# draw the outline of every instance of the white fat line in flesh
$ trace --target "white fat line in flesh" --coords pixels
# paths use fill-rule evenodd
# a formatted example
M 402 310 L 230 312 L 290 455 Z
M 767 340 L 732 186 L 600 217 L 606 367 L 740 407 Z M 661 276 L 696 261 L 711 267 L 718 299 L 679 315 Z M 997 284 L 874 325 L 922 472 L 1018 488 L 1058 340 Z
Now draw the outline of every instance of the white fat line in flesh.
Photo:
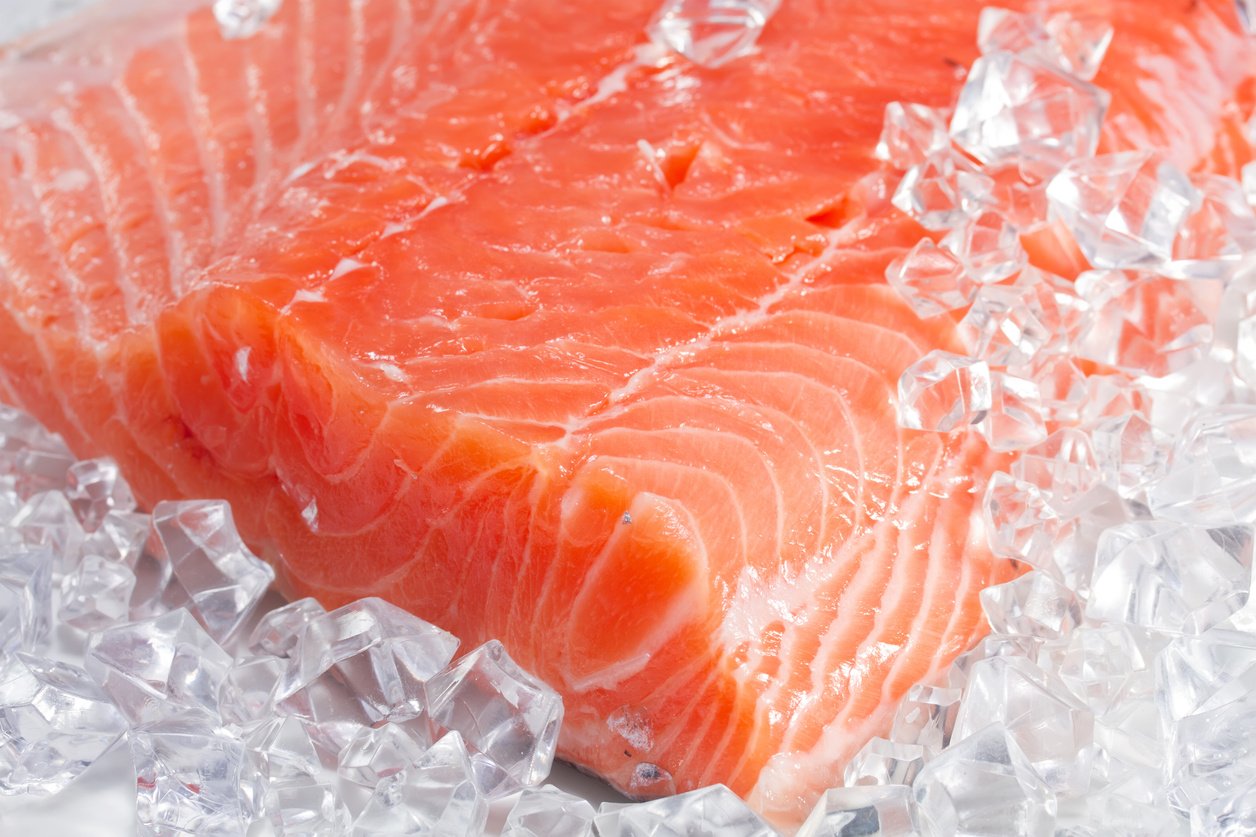
M 209 212 L 212 239 L 215 249 L 224 242 L 229 219 L 226 194 L 226 159 L 220 144 L 209 130 L 203 130 L 212 123 L 207 100 L 202 91 L 200 77 L 188 38 L 189 34 L 188 27 L 184 24 L 182 34 L 177 40 L 186 87 L 183 97 L 189 109 L 189 118 L 209 195 Z

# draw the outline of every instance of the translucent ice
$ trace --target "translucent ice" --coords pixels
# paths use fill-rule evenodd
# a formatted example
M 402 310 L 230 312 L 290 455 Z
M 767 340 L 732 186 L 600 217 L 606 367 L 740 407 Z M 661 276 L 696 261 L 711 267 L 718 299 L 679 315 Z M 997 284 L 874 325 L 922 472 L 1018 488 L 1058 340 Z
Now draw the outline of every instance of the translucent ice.
M 176 833 L 203 835 L 244 835 L 248 817 L 240 790 L 244 760 L 243 745 L 216 728 L 201 716 L 172 718 L 129 732 L 128 737 L 136 771 L 138 795 L 138 833 L 142 835 L 165 835 Z
M 911 687 L 900 705 L 893 722 L 891 736 L 894 741 L 921 746 L 934 755 L 949 743 L 963 691 L 959 689 L 918 684 Z
M 992 449 L 998 451 L 1020 450 L 1042 443 L 1048 436 L 1040 390 L 1034 381 L 1001 372 L 992 372 L 991 377 L 991 408 L 977 427 Z
M 1072 159 L 1089 157 L 1098 145 L 1099 130 L 1110 99 L 1106 92 L 1035 57 L 996 51 L 976 60 L 961 91 L 950 128 L 952 137 L 959 146 L 986 164 L 1015 158 L 1022 166 L 1048 173 L 1062 167 Z
M 994 633 L 1049 638 L 1063 636 L 1072 631 L 1081 621 L 1081 608 L 1073 593 L 1043 572 L 1033 571 L 1009 582 L 987 588 L 980 593 L 982 607 Z
M 338 771 L 341 777 L 354 784 L 373 789 L 384 779 L 414 766 L 419 762 L 431 741 L 425 736 L 421 737 L 414 734 L 419 725 L 380 721 L 369 727 L 362 727 L 339 755 Z
M 1059 669 L 1059 676 L 1075 697 L 1085 705 L 1096 715 L 1102 715 L 1137 688 L 1139 674 L 1147 672 L 1148 664 L 1137 636 L 1128 625 L 1101 625 L 1077 632 L 1072 636 Z
M 900 169 L 906 169 L 924 162 L 933 154 L 947 149 L 950 144 L 946 115 L 935 108 L 912 103 L 892 102 L 886 106 L 883 129 L 874 155 Z
M 1157 516 L 1201 524 L 1222 526 L 1256 520 L 1256 407 L 1235 404 L 1221 407 L 1202 414 L 1183 429 L 1171 455 L 1167 474 L 1151 488 L 1148 497 L 1150 507 Z
M 235 661 L 223 680 L 219 690 L 219 710 L 224 721 L 236 724 L 243 724 L 264 719 L 274 714 L 273 695 L 278 681 L 286 670 L 285 660 L 268 656 L 239 658 Z
M 12 518 L 12 525 L 21 535 L 24 542 L 31 546 L 45 547 L 55 555 L 57 569 L 69 569 L 76 565 L 80 557 L 85 534 L 74 512 L 64 494 L 59 491 L 47 491 L 33 495 Z
M 923 766 L 926 759 L 926 750 L 918 744 L 902 743 L 874 737 L 867 742 L 849 761 L 844 772 L 844 784 L 849 787 L 859 785 L 885 785 L 910 784 Z
M 990 370 L 986 362 L 946 352 L 935 350 L 905 370 L 898 382 L 898 416 L 900 425 L 907 428 L 947 432 L 982 421 L 991 406 Z
M 301 719 L 293 717 L 273 717 L 243 728 L 242 739 L 245 749 L 244 791 L 255 813 L 266 808 L 266 796 L 269 789 L 281 782 L 303 783 L 320 780 L 324 775 L 322 758 L 311 736 L 309 725 Z
M 924 161 L 909 168 L 896 188 L 891 203 L 929 230 L 943 230 L 958 226 L 983 202 L 988 199 L 995 185 L 991 179 L 971 169 L 966 163 L 947 152 L 937 152 Z
M 476 785 L 468 752 L 459 733 L 450 732 L 430 748 L 415 767 L 394 774 L 380 783 L 366 807 L 355 822 L 354 834 L 362 836 L 405 834 L 462 835 L 473 837 L 482 833 L 488 813 L 488 804 Z
M 53 560 L 51 553 L 45 549 L 8 548 L 0 547 L 0 661 L 18 650 L 35 651 L 40 648 L 48 635 L 51 615 L 51 572 Z
M 908 253 L 893 262 L 886 270 L 887 281 L 911 306 L 920 317 L 931 317 L 969 305 L 977 291 L 977 285 L 965 270 L 964 266 L 950 250 L 938 246 L 930 238 L 923 238 Z
M 1237 267 L 1244 254 L 1256 250 L 1256 215 L 1248 203 L 1241 186 L 1233 179 L 1216 175 L 1194 175 L 1191 180 L 1201 197 L 1199 207 L 1186 218 L 1173 245 L 1172 260 L 1160 269 L 1164 274 L 1178 278 L 1225 280 Z
M 175 714 L 199 713 L 214 722 L 218 721 L 218 692 L 231 664 L 231 658 L 204 631 L 186 610 L 179 609 L 156 618 L 109 628 L 91 635 L 87 649 L 86 670 L 134 726 L 152 723 Z
M 1024 14 L 997 7 L 985 7 L 979 20 L 978 43 L 983 53 L 1002 51 L 1021 53 L 1055 65 L 1061 69 L 1087 81 L 1094 77 L 1113 36 L 1111 23 L 1102 17 L 1075 17 L 1067 13 L 1056 14 L 1044 21 L 1036 15 Z
M 126 729 L 126 722 L 107 696 L 77 667 L 20 653 L 0 667 L 0 793 L 51 794 L 62 790 L 114 744 Z
M 1256 693 L 1250 693 L 1241 699 L 1182 719 L 1174 727 L 1170 743 L 1168 768 L 1170 803 L 1186 812 L 1195 806 L 1207 804 L 1217 797 L 1238 788 L 1256 785 L 1256 742 L 1250 732 L 1256 722 Z
M 1157 700 L 1166 723 L 1177 723 L 1188 716 L 1212 710 L 1256 692 L 1256 635 L 1223 623 L 1198 635 L 1181 636 L 1173 640 L 1155 660 Z
M 1130 151 L 1074 161 L 1056 176 L 1047 187 L 1052 215 L 1068 227 L 1088 260 L 1097 268 L 1119 268 L 1158 264 L 1171 259 L 1174 242 L 1184 222 L 1199 204 L 1200 196 L 1185 174 L 1161 156 L 1149 151 Z
M 1101 420 L 1091 431 L 1097 466 L 1105 481 L 1126 498 L 1137 497 L 1162 474 L 1168 458 L 1170 439 L 1160 432 L 1138 411 Z
M 352 815 L 344 802 L 339 799 L 332 784 L 311 778 L 272 781 L 267 790 L 264 802 L 266 815 L 276 837 L 341 837 L 350 833 Z
M 226 642 L 247 618 L 274 579 L 274 570 L 250 552 L 237 533 L 229 506 L 223 501 L 160 502 L 153 510 L 153 528 L 176 579 L 190 597 L 189 609 L 217 642 Z
M 1066 427 L 1052 434 L 1040 444 L 1031 447 L 1020 454 L 1012 465 L 1012 474 L 1015 479 L 1034 486 L 1039 490 L 1051 509 L 1061 516 L 1073 516 L 1084 511 L 1087 497 L 1100 481 L 1090 436 L 1075 428 Z
M 316 618 L 323 616 L 326 612 L 322 605 L 312 598 L 304 598 L 272 610 L 262 617 L 248 639 L 248 646 L 255 651 L 278 657 L 287 657 L 296 646 L 298 639 L 306 624 Z
M 470 748 L 487 756 L 504 770 L 512 782 L 523 785 L 537 785 L 548 775 L 553 759 L 563 714 L 562 700 L 554 690 L 519 667 L 497 641 L 490 641 L 465 656 L 454 666 L 429 680 L 425 688 L 429 714 L 437 728 L 462 731 Z
M 679 837 L 691 835 L 695 837 L 774 837 L 775 831 L 766 824 L 738 797 L 723 785 L 713 785 L 686 793 L 622 807 L 609 812 L 604 805 L 595 822 L 599 837 Z
M 830 789 L 824 794 L 798 832 L 798 837 L 909 837 L 916 833 L 913 814 L 913 801 L 911 788 L 904 785 L 887 785 L 875 787 L 851 787 Z
M 956 254 L 968 275 L 978 283 L 993 283 L 1011 277 L 1025 266 L 1027 257 L 1020 243 L 1019 232 L 1002 213 L 991 209 L 974 211 L 943 240 L 943 245 Z
M 266 22 L 279 10 L 282 0 L 214 0 L 213 11 L 223 37 L 227 39 L 247 38 L 257 33 Z
M 591 837 L 593 833 L 593 822 L 595 811 L 588 801 L 551 786 L 547 785 L 524 790 L 510 812 L 502 830 L 501 837 Z
M 65 495 L 86 531 L 94 532 L 109 512 L 133 512 L 137 505 L 126 481 L 121 478 L 117 464 L 111 459 L 103 458 L 79 461 L 67 469 Z
M 1047 788 L 1001 725 L 991 724 L 951 747 L 925 766 L 912 786 L 922 824 L 928 833 L 982 835 L 1026 835 L 1030 837 L 1048 837 L 1053 834 L 1057 804 L 1056 796 Z
M 665 0 L 648 27 L 649 35 L 655 43 L 681 54 L 695 63 L 709 67 L 718 67 L 751 52 L 762 30 L 779 5 L 779 0 Z
M 959 328 L 962 337 L 978 357 L 996 366 L 1015 366 L 1030 363 L 1047 347 L 1053 336 L 1049 315 L 1042 307 L 1041 300 L 1031 288 L 1016 285 L 1008 286 L 985 286 L 978 291 L 972 307 L 961 322 Z
M 1222 793 L 1205 804 L 1197 805 L 1190 810 L 1190 825 L 1192 837 L 1233 837 L 1239 835 L 1256 833 L 1256 783 L 1240 783 L 1237 787 Z M 1256 8 L 1252 14 L 1256 16 Z
M 58 615 L 62 621 L 82 630 L 96 630 L 127 619 L 131 597 L 136 584 L 136 578 L 130 567 L 123 563 L 88 553 L 75 569 L 64 576 L 61 587 L 61 597 Z

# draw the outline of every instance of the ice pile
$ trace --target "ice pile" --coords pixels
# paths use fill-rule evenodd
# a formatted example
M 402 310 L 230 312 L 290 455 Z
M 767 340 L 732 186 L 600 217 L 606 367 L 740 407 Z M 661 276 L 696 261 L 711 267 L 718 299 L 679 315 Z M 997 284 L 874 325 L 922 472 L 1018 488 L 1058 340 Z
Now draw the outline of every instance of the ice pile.
M 1097 21 L 1061 14 L 1045 19 L 989 8 L 982 14 L 979 58 L 952 113 L 901 103 L 888 108 L 879 156 L 904 172 L 893 202 L 935 233 L 891 265 L 886 278 L 921 316 L 954 316 L 965 353 L 932 353 L 907 371 L 900 382 L 901 424 L 942 432 L 979 432 L 995 450 L 1017 453 L 987 487 L 983 513 L 992 550 L 1029 570 L 1017 579 L 981 593 L 992 635 L 953 664 L 946 683 L 914 687 L 898 711 L 888 738 L 872 740 L 846 769 L 846 788 L 830 791 L 802 831 L 806 834 L 1234 835 L 1256 833 L 1256 602 L 1249 604 L 1256 522 L 1256 216 L 1241 184 L 1229 178 L 1188 174 L 1155 150 L 1095 155 L 1108 96 L 1090 83 L 1113 33 Z M 1031 239 L 1065 253 L 1073 242 L 1089 268 L 1071 282 L 1030 263 L 1021 243 Z M 1256 184 L 1256 168 L 1249 164 L 1243 180 Z

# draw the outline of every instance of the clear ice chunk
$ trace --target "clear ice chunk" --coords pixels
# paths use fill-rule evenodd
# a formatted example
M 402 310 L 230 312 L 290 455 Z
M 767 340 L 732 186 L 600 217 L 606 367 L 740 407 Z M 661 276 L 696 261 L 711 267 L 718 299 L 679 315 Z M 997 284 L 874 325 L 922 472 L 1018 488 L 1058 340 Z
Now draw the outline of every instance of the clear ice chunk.
M 67 469 L 65 495 L 86 532 L 95 532 L 107 514 L 112 511 L 125 513 L 136 511 L 136 502 L 128 485 L 121 477 L 117 463 L 111 459 L 103 458 L 79 461 Z
M 1226 704 L 1256 693 L 1256 635 L 1223 623 L 1195 636 L 1188 635 L 1175 638 L 1155 659 L 1155 679 L 1157 700 L 1166 723 L 1176 723 L 1191 715 L 1212 711 Z
M 1209 529 L 1170 521 L 1153 520 L 1127 523 L 1109 529 L 1100 536 L 1086 614 L 1091 619 L 1131 625 L 1167 633 L 1182 633 L 1192 614 L 1240 587 L 1246 589 L 1251 573 L 1251 531 Z
M 656 44 L 680 54 L 697 64 L 707 67 L 718 67 L 750 53 L 767 22 L 779 7 L 779 0 L 666 0 L 650 22 L 647 32 Z
M 1106 92 L 1035 57 L 995 51 L 978 59 L 971 68 L 952 117 L 950 129 L 954 142 L 986 165 L 1012 159 L 1040 176 L 1059 170 L 1072 160 L 1091 156 L 1097 147 L 1100 129 L 1110 98 Z
M 40 649 L 48 637 L 51 617 L 51 575 L 53 556 L 47 549 L 8 548 L 0 547 L 0 661 L 18 651 L 34 652 Z
M 524 789 L 508 815 L 501 833 L 501 837 L 592 837 L 595 812 L 591 804 L 584 799 L 548 785 Z
M 0 793 L 42 795 L 60 792 L 111 747 L 126 730 L 126 722 L 110 700 L 78 667 L 20 653 L 0 666 Z
M 984 361 L 936 350 L 906 369 L 898 381 L 898 423 L 905 428 L 946 432 L 981 422 L 991 407 L 991 386 L 989 365 Z
M 332 785 L 315 778 L 281 780 L 271 783 L 266 792 L 265 801 L 266 815 L 276 837 L 343 837 L 351 832 L 352 816 L 348 807 L 338 796 Z
M 270 611 L 262 617 L 248 639 L 248 647 L 258 653 L 262 653 L 277 657 L 288 657 L 296 646 L 301 632 L 309 622 L 316 618 L 323 616 L 326 612 L 322 605 L 312 598 L 303 598 Z
M 949 742 L 952 734 L 962 695 L 962 689 L 916 684 L 910 688 L 899 706 L 892 725 L 891 737 L 894 741 L 922 746 L 929 754 L 935 754 L 943 749 Z
M 1033 15 L 1020 13 L 997 7 L 985 7 L 979 19 L 978 42 L 982 53 L 1012 52 L 1030 56 L 1051 64 L 1086 81 L 1094 78 L 1113 37 L 1113 29 L 1109 21 L 1101 17 L 1075 16 L 1065 13 L 1058 13 L 1045 20 Z
M 1034 771 L 1016 743 L 1001 725 L 993 723 L 954 745 L 927 764 L 913 784 L 913 791 L 922 825 L 926 833 L 978 835 L 1024 835 L 1028 837 L 1050 837 L 1054 832 L 1057 798 Z
M 850 787 L 829 789 L 821 798 L 798 832 L 796 837 L 908 837 L 917 834 L 914 821 L 912 789 L 905 785 L 886 785 L 873 787 Z
M 1048 313 L 1042 308 L 1039 296 L 1028 286 L 985 286 L 978 291 L 972 306 L 959 325 L 961 336 L 978 357 L 995 366 L 1018 366 L 1030 363 L 1049 345 L 1053 335 Z
M 64 576 L 62 580 L 58 618 L 63 622 L 85 631 L 97 630 L 127 620 L 131 597 L 136 585 L 136 577 L 130 567 L 123 563 L 87 553 L 75 569 Z
M 949 250 L 938 246 L 930 238 L 923 238 L 910 251 L 890 264 L 886 271 L 887 281 L 908 303 L 920 318 L 928 318 L 970 305 L 977 291 L 977 285 L 965 270 L 957 256 Z
M 130 732 L 128 738 L 136 771 L 138 835 L 192 834 L 221 836 L 245 834 L 248 816 L 240 790 L 245 749 L 240 741 L 227 735 L 200 716 L 170 718 Z
M 1092 490 L 1097 487 L 1101 479 L 1089 435 L 1075 428 L 1066 427 L 1053 433 L 1043 442 L 1024 451 L 1012 465 L 1012 476 L 1019 481 L 1035 486 L 1052 509 L 1062 517 L 1071 517 L 1083 512 Z
M 1048 575 L 1040 571 L 1031 571 L 1009 582 L 984 589 L 980 594 L 981 605 L 992 630 L 997 634 L 1025 636 L 1047 639 L 1066 636 L 1081 623 L 1081 607 L 1073 593 Z
M 152 619 L 117 626 L 92 634 L 88 641 L 85 668 L 134 726 L 150 724 L 177 714 L 199 713 L 216 723 L 218 719 L 218 693 L 232 662 L 231 657 L 216 644 L 186 610 L 180 609 Z
M 1042 566 L 1049 558 L 1052 547 L 1058 540 L 1061 533 L 1061 523 L 1036 486 L 1016 479 L 1004 472 L 995 472 L 988 481 L 983 502 L 983 516 L 991 549 L 997 555 L 1024 561 L 1035 566 Z
M 470 756 L 458 732 L 449 732 L 431 747 L 416 766 L 394 774 L 381 782 L 355 823 L 354 834 L 360 837 L 402 834 L 464 835 L 474 837 L 483 833 L 488 814 L 488 804 L 475 783 Z
M 21 535 L 24 542 L 33 547 L 45 547 L 52 552 L 60 569 L 70 569 L 76 565 L 80 557 L 85 534 L 74 512 L 64 494 L 59 491 L 46 491 L 34 495 L 21 507 L 10 523 Z
M 250 809 L 255 815 L 267 808 L 266 795 L 271 787 L 282 782 L 302 783 L 320 780 L 324 773 L 322 768 L 324 760 L 311 735 L 311 729 L 304 720 L 293 717 L 273 717 L 242 729 L 242 739 L 245 749 L 244 792 L 250 803 Z
M 321 723 L 352 719 L 367 724 L 394 714 L 416 714 L 424 709 L 423 685 L 450 662 L 459 642 L 450 634 L 378 598 L 363 598 L 309 621 L 291 652 L 288 668 L 275 694 L 280 710 Z
M 219 690 L 218 704 L 221 717 L 225 722 L 240 725 L 264 719 L 274 715 L 273 696 L 278 682 L 287 668 L 285 661 L 276 657 L 262 656 L 237 659 L 225 675 Z
M 1232 178 L 1215 175 L 1194 175 L 1191 180 L 1201 198 L 1198 208 L 1186 218 L 1173 245 L 1172 260 L 1160 268 L 1160 272 L 1173 278 L 1219 280 L 1226 279 L 1238 266 L 1244 255 L 1256 250 L 1256 217 L 1239 183 Z
M 993 451 L 1004 451 L 1021 450 L 1044 442 L 1048 434 L 1043 413 L 1040 390 L 1034 381 L 1001 372 L 992 372 L 991 377 L 991 408 L 977 427 Z
M 148 514 L 112 511 L 105 515 L 96 529 L 85 537 L 82 548 L 82 555 L 95 555 L 125 564 L 134 571 L 139 565 L 142 553 L 151 534 L 151 519 Z
M 375 788 L 381 781 L 418 764 L 431 742 L 428 736 L 415 734 L 422 731 L 421 718 L 415 718 L 416 723 L 402 723 L 390 721 L 380 721 L 368 727 L 362 727 L 339 755 L 338 773 L 346 781 L 370 789 Z
M 502 768 L 511 782 L 517 785 L 537 785 L 545 779 L 552 764 L 563 714 L 562 698 L 551 688 L 521 668 L 513 661 L 499 642 L 493 640 L 470 652 L 449 669 L 430 679 L 425 687 L 429 715 L 437 729 L 462 731 L 471 750 L 486 756 Z
M 1192 837 L 1234 837 L 1246 834 L 1256 834 L 1256 783 L 1244 783 L 1215 797 L 1207 803 L 1192 807 L 1190 811 L 1190 830 Z M 1256 8 L 1248 16 L 1256 15 Z
M 1185 221 L 1200 203 L 1201 197 L 1186 175 L 1162 156 L 1150 151 L 1131 151 L 1075 160 L 1051 180 L 1047 190 L 1051 215 L 1069 228 L 1086 258 L 1097 268 L 1127 268 L 1160 264 L 1172 258 L 1173 246 Z
M 213 12 L 223 39 L 239 39 L 251 37 L 261 30 L 265 23 L 277 13 L 283 0 L 214 0 Z
M 1169 797 L 1171 804 L 1185 812 L 1198 805 L 1205 805 L 1217 797 L 1240 787 L 1256 787 L 1256 741 L 1250 733 L 1256 723 L 1256 693 L 1249 693 L 1242 698 L 1209 711 L 1188 716 L 1177 722 L 1170 741 L 1168 762 L 1166 769 L 1169 780 Z
M 217 642 L 225 643 L 246 620 L 274 579 L 274 569 L 250 552 L 237 533 L 229 506 L 223 501 L 160 502 L 153 510 L 153 528 L 175 578 L 189 596 L 188 608 Z
M 1138 498 L 1163 472 L 1167 462 L 1171 440 L 1157 429 L 1139 412 L 1132 412 L 1125 415 L 1102 419 L 1091 431 L 1097 466 L 1105 481 L 1124 498 Z
M 1096 626 L 1073 633 L 1059 669 L 1059 677 L 1076 698 L 1086 706 L 1097 716 L 1102 716 L 1137 689 L 1138 675 L 1148 671 L 1148 664 L 1141 644 L 1129 626 L 1117 624 Z
M 994 189 L 994 182 L 989 177 L 977 172 L 948 152 L 937 152 L 924 161 L 907 170 L 896 188 L 891 200 L 892 205 L 911 217 L 929 230 L 947 230 L 960 225 L 983 203 L 989 199 Z
M 605 805 L 595 820 L 596 831 L 602 837 L 702 837 L 707 835 L 725 837 L 775 837 L 776 833 L 736 795 L 724 785 L 713 785 L 685 793 L 607 810 Z
M 999 282 L 1018 273 L 1027 264 L 1027 256 L 1020 243 L 1019 230 L 1001 213 L 993 209 L 981 209 L 968 216 L 961 225 L 954 228 L 942 241 L 942 245 L 957 255 L 967 275 L 977 282 L 983 284 Z
M 896 168 L 904 170 L 923 163 L 936 153 L 947 150 L 950 145 L 947 120 L 947 115 L 938 109 L 919 104 L 891 102 L 886 107 L 882 132 L 874 153 L 877 158 L 888 162 Z
M 849 787 L 861 785 L 889 785 L 910 784 L 925 764 L 927 753 L 922 745 L 904 743 L 873 737 L 849 760 L 844 773 L 844 784 Z
M 1256 407 L 1236 404 L 1223 406 L 1203 413 L 1183 429 L 1170 456 L 1168 471 L 1148 492 L 1148 504 L 1156 516 L 1204 525 L 1224 526 L 1256 520 Z

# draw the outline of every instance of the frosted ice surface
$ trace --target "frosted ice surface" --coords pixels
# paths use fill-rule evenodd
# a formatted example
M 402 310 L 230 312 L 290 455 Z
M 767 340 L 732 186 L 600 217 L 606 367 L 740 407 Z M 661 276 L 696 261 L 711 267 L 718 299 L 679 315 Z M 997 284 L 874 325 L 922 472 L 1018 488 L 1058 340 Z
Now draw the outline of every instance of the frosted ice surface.
M 431 747 L 414 767 L 394 774 L 379 784 L 366 807 L 355 821 L 354 835 L 432 834 L 447 837 L 481 835 L 488 813 L 488 803 L 480 792 L 474 779 L 470 757 L 461 736 L 452 731 Z
M 900 425 L 907 428 L 947 432 L 982 421 L 991 406 L 990 369 L 985 361 L 935 350 L 904 371 L 898 382 L 898 417 Z
M 1067 635 L 1081 622 L 1081 608 L 1075 595 L 1060 583 L 1041 571 L 1033 571 L 1009 582 L 984 589 L 980 595 L 981 606 L 995 634 L 1008 634 L 1048 639 Z
M 553 760 L 563 713 L 562 699 L 554 690 L 518 666 L 509 656 L 498 641 L 486 643 L 465 656 L 448 670 L 437 675 L 427 682 L 425 689 L 430 717 L 438 729 L 462 731 L 468 745 L 474 751 L 485 755 L 504 770 L 511 782 L 517 785 L 537 785 L 548 775 Z
M 1186 219 L 1199 205 L 1201 196 L 1184 173 L 1161 156 L 1151 151 L 1130 151 L 1073 161 L 1053 179 L 1047 188 L 1051 214 L 1068 227 L 1088 260 L 1097 268 L 1125 268 L 1159 264 L 1171 259 L 1175 241 Z
M 648 33 L 655 43 L 680 54 L 697 64 L 714 68 L 725 64 L 751 52 L 765 25 L 778 8 L 780 0 L 665 0 L 649 24 Z
M 1251 531 L 1214 530 L 1168 521 L 1139 521 L 1116 526 L 1104 532 L 1099 541 L 1093 579 L 1085 613 L 1090 618 L 1172 633 L 1182 633 L 1193 613 L 1224 597 L 1236 588 L 1247 589 L 1251 572 Z
M 904 743 L 873 737 L 849 760 L 844 773 L 844 784 L 849 787 L 859 785 L 885 785 L 910 784 L 923 766 L 927 755 L 923 746 L 913 743 Z
M 274 570 L 247 548 L 236 531 L 230 508 L 224 501 L 160 502 L 153 510 L 153 527 L 160 545 L 176 579 L 189 596 L 188 608 L 214 639 L 225 643 L 246 620 L 274 579 Z
M 0 547 L 0 663 L 8 656 L 20 650 L 31 652 L 39 650 L 48 636 L 51 616 L 51 583 L 52 555 L 47 549 Z
M 501 837 L 592 837 L 595 812 L 591 804 L 586 800 L 549 785 L 524 789 L 508 816 L 501 832 Z
M 918 315 L 925 318 L 934 316 L 969 305 L 977 291 L 977 284 L 967 272 L 958 257 L 948 249 L 940 247 L 928 238 L 923 238 L 911 250 L 891 263 L 886 270 L 887 281 L 909 304 Z
M 888 162 L 898 169 L 907 169 L 925 162 L 934 153 L 946 150 L 950 145 L 947 114 L 935 108 L 913 103 L 891 102 L 886 107 L 882 132 L 874 152 L 877 158 Z
M 85 668 L 134 726 L 149 724 L 176 714 L 198 713 L 217 723 L 219 689 L 233 661 L 204 631 L 186 610 L 180 609 L 152 619 L 111 627 L 90 636 Z
M 240 790 L 245 755 L 242 743 L 216 728 L 202 716 L 172 718 L 129 732 L 128 737 L 136 771 L 138 834 L 155 836 L 184 833 L 207 837 L 244 837 L 248 816 Z
M 999 51 L 979 58 L 973 65 L 958 100 L 950 127 L 953 141 L 984 164 L 1014 159 L 1040 176 L 1057 170 L 1073 160 L 1091 155 L 1097 147 L 1100 127 L 1110 99 L 1107 93 L 1037 58 Z
M 62 790 L 114 744 L 126 729 L 126 721 L 99 687 L 78 667 L 20 653 L 0 666 L 0 793 L 52 794 Z
M 872 787 L 851 787 L 830 789 L 821 798 L 798 832 L 798 837 L 909 837 L 916 834 L 913 812 L 913 800 L 911 788 L 905 785 L 887 785 Z
M 223 37 L 227 39 L 237 39 L 250 37 L 256 34 L 262 27 L 280 8 L 282 0 L 214 0 L 213 11 Z
M 96 630 L 127 619 L 131 597 L 136 584 L 136 576 L 127 564 L 88 553 L 73 571 L 65 575 L 62 581 L 58 618 L 63 622 L 85 631 Z
M 414 714 L 424 709 L 423 684 L 449 663 L 459 642 L 450 634 L 380 599 L 366 597 L 311 620 L 300 635 L 276 695 L 281 710 L 319 721 L 323 698 L 340 694 L 358 705 L 368 723 L 398 712 Z
M 1053 833 L 1058 800 L 1036 774 L 1016 744 L 1001 725 L 993 723 L 954 745 L 925 766 L 912 786 L 922 826 L 926 833 L 957 835 L 1025 835 L 1029 837 L 1047 837 Z
M 279 657 L 288 657 L 295 647 L 301 633 L 309 622 L 318 617 L 323 616 L 326 612 L 322 605 L 312 598 L 303 598 L 272 610 L 262 617 L 248 639 L 248 647 L 257 652 Z
M 724 785 L 714 785 L 678 795 L 610 809 L 605 804 L 594 821 L 600 837 L 775 837 L 776 833 L 738 797 Z
M 918 684 L 911 687 L 898 709 L 893 722 L 891 737 L 894 741 L 922 746 L 928 753 L 935 754 L 949 743 L 962 695 L 961 689 Z
M 110 458 L 78 461 L 67 469 L 65 495 L 86 531 L 94 533 L 109 512 L 133 512 L 136 508 L 136 502 L 125 480 L 121 478 L 117 463 Z

